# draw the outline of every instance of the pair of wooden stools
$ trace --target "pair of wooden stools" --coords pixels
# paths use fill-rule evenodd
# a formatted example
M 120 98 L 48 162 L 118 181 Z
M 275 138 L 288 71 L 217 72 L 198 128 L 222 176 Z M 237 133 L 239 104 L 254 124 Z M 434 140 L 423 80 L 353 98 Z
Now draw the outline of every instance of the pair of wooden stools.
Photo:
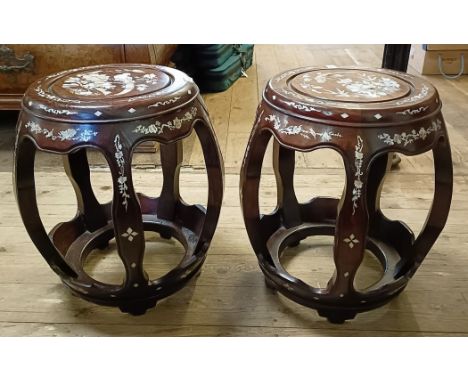
M 448 138 L 436 89 L 426 81 L 404 73 L 380 69 L 336 68 L 301 68 L 282 73 L 268 82 L 259 106 L 242 167 L 240 187 L 241 203 L 248 235 L 268 285 L 296 302 L 315 309 L 331 322 L 343 322 L 361 312 L 381 306 L 402 291 L 434 243 L 446 222 L 452 195 L 452 165 Z M 182 72 L 161 66 L 123 64 L 80 68 L 51 75 L 33 84 L 25 94 L 17 128 L 15 156 L 15 187 L 21 216 L 32 241 L 52 268 L 75 295 L 98 304 L 117 306 L 124 312 L 140 314 L 181 288 L 200 271 L 218 221 L 223 196 L 223 162 L 207 110 L 194 82 Z M 379 207 L 380 190 L 391 152 L 414 155 L 433 150 L 435 170 L 434 200 L 425 225 L 417 238 L 403 222 L 386 219 Z M 34 174 L 35 150 L 63 154 L 66 171 L 77 195 L 78 210 L 74 220 L 58 224 L 47 234 L 41 221 L 36 201 Z M 293 187 L 295 151 L 311 151 L 318 148 L 332 148 L 344 159 L 346 185 L 341 200 L 319 196 L 303 204 L 298 202 Z M 335 273 L 325 288 L 314 288 L 286 272 L 280 261 L 281 252 L 311 235 L 334 235 Z M 208 207 L 186 204 L 179 195 L 178 177 L 182 159 L 182 139 L 191 134 L 194 129 L 202 146 L 208 177 Z M 133 186 L 131 165 L 133 149 L 143 141 L 159 141 L 164 179 L 161 194 L 156 198 L 136 193 Z M 173 237 L 185 247 L 185 255 L 179 265 L 159 279 L 150 280 L 143 266 L 145 230 L 158 232 L 163 238 Z M 119 255 L 124 265 L 126 276 L 123 285 L 111 285 L 97 281 L 84 271 L 83 264 L 92 250 L 105 247 L 113 237 L 116 241 Z M 274 136 L 274 162 L 279 202 L 273 214 L 261 215 L 259 211 L 259 184 L 263 159 L 269 139 Z M 105 157 L 112 173 L 114 194 L 112 203 L 101 205 L 92 191 L 86 148 L 98 149 Z M 354 280 L 366 249 L 378 258 L 385 271 L 381 280 L 364 290 L 355 289 Z

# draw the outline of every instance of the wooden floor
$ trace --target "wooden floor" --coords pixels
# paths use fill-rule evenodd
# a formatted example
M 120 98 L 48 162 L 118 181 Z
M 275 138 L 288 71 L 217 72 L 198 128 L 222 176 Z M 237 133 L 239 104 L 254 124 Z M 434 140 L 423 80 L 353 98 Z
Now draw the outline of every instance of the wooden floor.
M 206 95 L 205 99 L 216 129 L 226 166 L 225 196 L 220 221 L 201 275 L 182 291 L 158 304 L 155 309 L 140 317 L 125 315 L 112 308 L 101 307 L 76 299 L 64 288 L 31 243 L 20 220 L 12 191 L 11 178 L 14 114 L 2 113 L 0 125 L 0 335 L 59 335 L 224 336 L 275 336 L 458 335 L 468 335 L 468 232 L 466 225 L 468 206 L 468 130 L 463 118 L 468 114 L 468 76 L 451 82 L 435 75 L 427 78 L 439 89 L 452 144 L 455 176 L 452 208 L 446 228 L 406 290 L 395 300 L 383 308 L 359 315 L 356 319 L 343 325 L 330 325 L 313 311 L 293 303 L 265 288 L 262 276 L 244 230 L 238 198 L 239 169 L 261 91 L 267 79 L 283 69 L 307 65 L 341 65 L 380 66 L 383 46 L 350 46 L 256 45 L 254 65 L 247 71 L 248 77 L 240 79 L 226 92 Z M 400 168 L 387 176 L 382 198 L 383 211 L 391 218 L 405 220 L 416 232 L 420 230 L 430 206 L 433 190 L 432 155 L 426 154 L 410 158 L 403 157 Z M 299 199 L 305 200 L 317 195 L 341 196 L 344 178 L 341 159 L 329 149 L 298 156 L 295 183 Z M 61 169 L 57 169 L 60 159 L 41 156 L 37 163 L 38 200 L 47 228 L 73 217 L 76 205 L 71 185 Z M 286 252 L 284 262 L 287 269 L 309 283 L 323 287 L 333 272 L 331 238 L 319 237 L 305 240 L 298 248 Z M 206 180 L 200 148 L 194 137 L 184 143 L 185 153 L 181 179 L 181 195 L 189 202 L 203 202 L 206 198 Z M 146 269 L 151 277 L 162 275 L 177 263 L 182 254 L 182 247 L 173 241 L 161 241 L 156 234 L 147 233 Z M 139 154 L 134 161 L 134 175 L 137 191 L 155 196 L 159 191 L 162 179 L 156 154 Z M 122 277 L 122 269 L 113 244 L 108 250 L 93 254 L 86 266 L 87 271 L 100 280 L 118 283 Z M 93 184 L 100 200 L 109 201 L 112 192 L 109 171 L 99 156 L 91 154 Z M 275 190 L 271 162 L 267 161 L 261 189 L 262 212 L 272 211 L 275 203 Z M 358 274 L 358 285 L 364 287 L 377 278 L 381 270 L 369 254 Z

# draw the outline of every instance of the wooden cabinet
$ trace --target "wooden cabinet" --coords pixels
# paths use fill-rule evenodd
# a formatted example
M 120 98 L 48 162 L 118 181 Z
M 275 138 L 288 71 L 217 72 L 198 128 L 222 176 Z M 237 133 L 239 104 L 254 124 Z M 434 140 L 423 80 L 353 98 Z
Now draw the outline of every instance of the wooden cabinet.
M 0 110 L 12 110 L 19 109 L 22 96 L 24 92 L 32 82 L 46 75 L 63 70 L 83 66 L 124 62 L 167 64 L 177 45 L 75 45 L 68 44 L 64 45 L 6 45 L 0 45 Z

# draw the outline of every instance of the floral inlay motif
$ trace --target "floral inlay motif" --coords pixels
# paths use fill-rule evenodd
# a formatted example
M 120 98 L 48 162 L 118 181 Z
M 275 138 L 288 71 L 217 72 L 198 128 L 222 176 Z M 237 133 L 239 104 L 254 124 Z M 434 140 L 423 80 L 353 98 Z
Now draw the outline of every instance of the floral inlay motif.
M 354 215 L 358 207 L 357 203 L 360 198 L 362 194 L 362 190 L 363 184 L 362 178 L 363 172 L 362 174 L 363 156 L 364 158 L 363 151 L 364 144 L 362 138 L 359 136 L 357 136 L 357 143 L 355 146 L 355 176 L 354 185 L 352 193 L 353 211 L 352 215 Z
M 117 180 L 118 185 L 118 189 L 122 199 L 122 204 L 125 208 L 126 212 L 128 207 L 128 200 L 130 196 L 127 191 L 128 191 L 127 181 L 127 177 L 125 173 L 125 159 L 123 155 L 122 148 L 123 148 L 120 137 L 117 133 L 114 139 L 115 155 L 116 163 L 119 168 L 118 172 L 119 176 Z
M 135 133 L 146 134 L 144 135 L 151 134 L 157 134 L 159 135 L 163 133 L 165 129 L 172 130 L 177 130 L 181 128 L 183 123 L 193 120 L 197 114 L 197 107 L 193 107 L 182 116 L 180 117 L 175 117 L 173 120 L 163 123 L 159 121 L 156 121 L 152 124 L 146 126 L 142 125 L 138 125 L 133 131 Z
M 73 76 L 67 77 L 62 86 L 70 92 L 79 96 L 120 95 L 127 94 L 135 89 L 140 92 L 146 90 L 149 85 L 156 85 L 158 81 L 158 77 L 153 73 L 149 73 L 141 74 L 145 72 L 136 70 L 130 71 L 124 71 L 116 70 L 116 74 L 108 74 L 100 70 L 90 72 L 78 73 Z
M 344 242 L 348 244 L 349 248 L 353 248 L 355 245 L 359 243 L 359 241 L 355 236 L 354 234 L 350 234 L 350 236 L 344 239 Z M 349 273 L 347 272 L 348 274 L 345 273 L 345 277 L 348 277 L 349 275 Z
M 394 134 L 393 137 L 386 133 L 380 134 L 378 136 L 379 139 L 383 140 L 383 142 L 389 145 L 402 144 L 404 147 L 416 141 L 420 140 L 424 140 L 431 134 L 441 129 L 443 123 L 438 119 L 432 122 L 431 126 L 427 128 L 422 127 L 418 130 L 414 129 L 409 132 L 404 132 L 400 134 Z
M 37 123 L 32 121 L 28 121 L 25 126 L 30 132 L 36 135 L 43 135 L 44 137 L 53 141 L 59 140 L 60 141 L 82 141 L 87 142 L 92 138 L 98 135 L 98 132 L 92 131 L 88 129 L 81 130 L 77 130 L 74 128 L 70 128 L 56 132 L 52 129 L 43 128 Z
M 130 227 L 129 226 L 125 233 L 124 232 L 121 236 L 125 238 L 127 238 L 128 241 L 132 242 L 134 239 L 138 234 L 139 233 L 135 231 Z M 132 268 L 135 268 L 136 264 L 135 263 L 132 263 Z M 135 266 L 133 265 L 135 264 Z
M 333 137 L 341 137 L 341 133 L 336 133 L 331 131 L 317 132 L 311 127 L 306 128 L 301 125 L 295 125 L 281 126 L 281 122 L 279 117 L 275 115 L 270 115 L 265 117 L 265 121 L 273 123 L 273 128 L 280 133 L 288 135 L 300 135 L 307 139 L 317 139 L 318 137 L 323 141 L 327 142 L 331 141 Z
M 302 76 L 299 86 L 311 92 L 319 94 L 328 94 L 337 95 L 344 97 L 358 96 L 373 99 L 392 94 L 400 90 L 400 84 L 390 77 L 381 75 L 376 75 L 364 72 L 356 72 L 352 77 L 345 74 L 345 72 L 333 72 L 320 71 L 313 73 L 307 73 Z

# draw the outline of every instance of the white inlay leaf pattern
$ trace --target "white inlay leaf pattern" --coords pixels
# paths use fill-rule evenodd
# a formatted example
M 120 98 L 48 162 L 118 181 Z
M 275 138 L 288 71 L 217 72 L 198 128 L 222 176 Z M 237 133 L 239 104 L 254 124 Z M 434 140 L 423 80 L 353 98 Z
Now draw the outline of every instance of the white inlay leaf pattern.
M 431 126 L 427 128 L 422 127 L 418 130 L 414 129 L 409 132 L 404 132 L 401 134 L 395 134 L 392 136 L 386 133 L 378 135 L 379 140 L 380 139 L 385 143 L 389 145 L 402 144 L 404 147 L 416 141 L 421 140 L 425 140 L 428 136 L 437 131 L 441 129 L 443 123 L 438 119 L 432 122 Z
M 88 129 L 78 130 L 74 128 L 69 128 L 65 130 L 61 130 L 56 133 L 54 129 L 50 129 L 43 128 L 37 123 L 32 121 L 28 121 L 25 126 L 29 131 L 35 135 L 43 135 L 44 137 L 53 141 L 59 140 L 60 141 L 82 141 L 87 142 L 92 138 L 98 135 L 98 132 L 92 131 Z
M 114 139 L 115 155 L 116 162 L 119 169 L 119 177 L 117 180 L 118 185 L 118 189 L 122 199 L 122 204 L 125 208 L 126 212 L 128 207 L 128 199 L 130 199 L 130 195 L 128 194 L 127 177 L 125 173 L 125 159 L 123 155 L 122 148 L 123 148 L 120 137 L 117 133 Z
M 364 156 L 362 151 L 363 151 L 364 144 L 362 138 L 359 136 L 357 136 L 357 143 L 355 146 L 355 176 L 352 199 L 353 205 L 353 215 L 354 215 L 358 206 L 357 202 L 360 198 L 362 194 L 363 183 L 361 178 L 363 174 L 362 172 L 363 158 Z
M 273 123 L 273 128 L 280 133 L 288 135 L 300 135 L 307 139 L 317 139 L 319 138 L 323 141 L 327 142 L 331 141 L 333 137 L 341 137 L 341 133 L 336 133 L 331 131 L 317 132 L 311 127 L 306 128 L 301 125 L 295 125 L 281 126 L 281 122 L 279 117 L 271 114 L 265 117 L 265 121 Z
M 184 122 L 188 122 L 194 119 L 197 114 L 198 109 L 196 107 L 192 107 L 189 112 L 188 110 L 182 117 L 176 117 L 172 120 L 164 123 L 157 121 L 151 124 L 146 126 L 142 125 L 138 125 L 133 131 L 134 133 L 138 133 L 146 135 L 149 134 L 155 134 L 159 135 L 163 133 L 165 129 L 172 130 L 177 130 L 181 128 Z

